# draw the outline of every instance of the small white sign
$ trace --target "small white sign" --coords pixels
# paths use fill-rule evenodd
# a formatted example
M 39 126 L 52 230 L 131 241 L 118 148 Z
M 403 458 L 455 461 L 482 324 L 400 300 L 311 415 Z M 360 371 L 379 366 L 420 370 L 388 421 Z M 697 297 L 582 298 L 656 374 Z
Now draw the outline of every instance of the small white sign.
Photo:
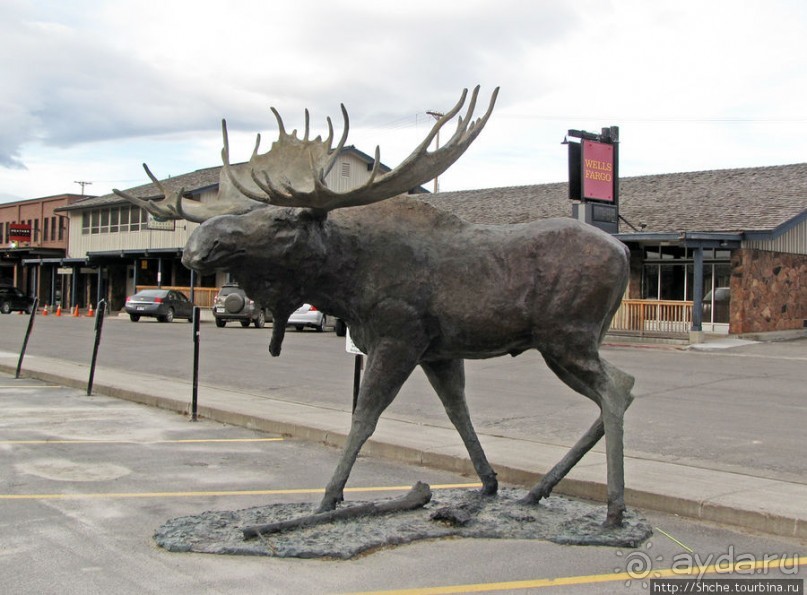
M 349 353 L 359 355 L 365 355 L 355 344 L 351 339 L 349 329 L 347 329 L 346 336 L 346 351 Z
M 175 231 L 176 221 L 173 219 L 163 219 L 155 216 L 151 214 L 148 214 L 147 223 L 147 229 L 154 230 L 171 231 Z

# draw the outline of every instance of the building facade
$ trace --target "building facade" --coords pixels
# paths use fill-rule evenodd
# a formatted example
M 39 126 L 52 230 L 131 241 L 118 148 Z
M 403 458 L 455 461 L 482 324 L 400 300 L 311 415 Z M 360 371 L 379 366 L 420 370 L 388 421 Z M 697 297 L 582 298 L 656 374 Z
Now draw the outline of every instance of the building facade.
M 62 291 L 54 265 L 43 265 L 42 261 L 52 261 L 66 257 L 69 241 L 69 231 L 68 218 L 58 210 L 86 198 L 76 194 L 64 194 L 53 196 L 0 204 L 0 284 L 16 286 L 30 295 L 38 295 L 51 304 Z M 21 240 L 13 233 L 15 229 L 27 231 Z

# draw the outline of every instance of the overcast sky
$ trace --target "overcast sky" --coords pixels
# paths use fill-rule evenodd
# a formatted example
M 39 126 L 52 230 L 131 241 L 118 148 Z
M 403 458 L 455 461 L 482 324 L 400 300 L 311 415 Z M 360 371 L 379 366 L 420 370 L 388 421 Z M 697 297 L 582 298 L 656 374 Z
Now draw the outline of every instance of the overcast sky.
M 314 134 L 327 133 L 326 115 L 341 129 L 340 102 L 347 106 L 351 121 L 349 143 L 370 154 L 380 144 L 383 163 L 394 167 L 417 145 L 434 121 L 426 112 L 450 110 L 464 88 L 480 84 L 483 105 L 496 85 L 502 88 L 491 120 L 469 151 L 440 178 L 441 191 L 566 181 L 565 132 L 571 128 L 599 131 L 604 125 L 621 127 L 621 176 L 806 162 L 807 158 L 807 4 L 802 0 L 654 0 L 531 0 L 393 1 L 171 0 L 1 0 L 0 19 L 0 202 L 82 191 L 76 181 L 91 182 L 85 193 L 98 195 L 148 182 L 140 164 L 145 161 L 159 178 L 220 164 L 220 120 L 229 121 L 233 162 L 249 158 L 256 132 L 261 132 L 267 149 L 277 129 L 269 106 L 278 107 L 289 130 L 303 127 L 303 109 L 310 108 Z

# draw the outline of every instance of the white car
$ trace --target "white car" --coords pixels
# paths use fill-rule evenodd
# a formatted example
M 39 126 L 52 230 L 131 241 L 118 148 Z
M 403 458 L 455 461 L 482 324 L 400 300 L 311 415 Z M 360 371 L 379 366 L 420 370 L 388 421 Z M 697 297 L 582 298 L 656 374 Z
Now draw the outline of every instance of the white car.
M 307 327 L 313 328 L 318 332 L 324 331 L 327 320 L 326 315 L 315 307 L 309 304 L 304 304 L 294 312 L 290 317 L 286 326 L 294 326 L 296 330 L 301 331 Z

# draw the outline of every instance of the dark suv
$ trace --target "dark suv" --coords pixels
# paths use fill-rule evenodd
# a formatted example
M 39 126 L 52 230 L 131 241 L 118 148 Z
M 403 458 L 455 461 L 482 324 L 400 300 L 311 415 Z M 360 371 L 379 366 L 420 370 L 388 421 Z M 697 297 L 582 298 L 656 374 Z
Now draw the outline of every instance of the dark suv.
M 4 314 L 8 314 L 13 311 L 21 311 L 26 313 L 30 313 L 33 305 L 33 298 L 27 296 L 18 288 L 11 286 L 0 286 L 0 311 Z
M 243 289 L 234 284 L 225 284 L 216 296 L 212 310 L 217 327 L 224 327 L 228 321 L 239 321 L 243 327 L 248 327 L 252 322 L 256 328 L 264 327 L 267 317 L 266 311 L 257 303 L 247 297 Z

